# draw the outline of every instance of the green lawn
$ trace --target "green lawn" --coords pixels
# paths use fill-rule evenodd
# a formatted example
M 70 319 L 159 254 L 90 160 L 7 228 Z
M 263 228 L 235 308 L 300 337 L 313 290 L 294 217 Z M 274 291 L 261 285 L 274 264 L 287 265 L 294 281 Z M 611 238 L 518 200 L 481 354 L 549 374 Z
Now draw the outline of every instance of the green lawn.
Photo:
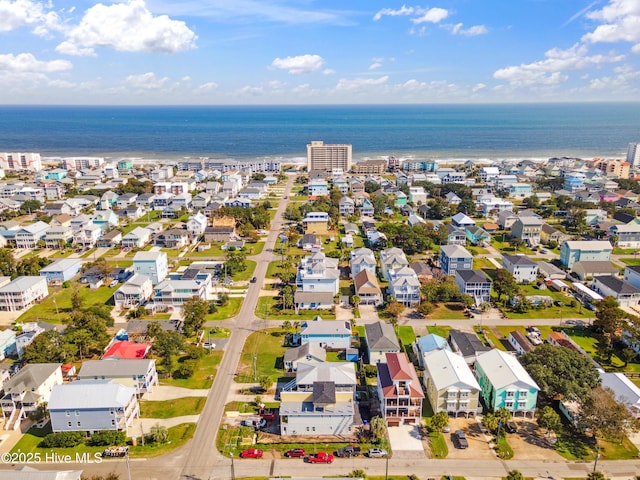
M 451 329 L 451 327 L 436 326 L 428 326 L 427 329 L 430 334 L 433 334 L 438 335 L 446 339 L 447 338 L 449 337 L 449 333 Z
M 625 249 L 625 248 L 614 247 L 613 250 L 613 255 L 634 255 L 635 253 L 640 251 L 639 249 L 635 248 L 629 248 Z
M 206 315 L 206 321 L 213 321 L 222 320 L 234 317 L 238 314 L 241 308 L 244 299 L 241 297 L 230 297 L 227 305 L 223 306 L 217 306 L 217 312 Z
M 448 448 L 444 437 L 441 432 L 430 431 L 429 434 L 429 443 L 433 457 L 439 459 L 447 457 L 448 453 Z
M 258 298 L 258 303 L 255 312 L 256 316 L 263 319 L 299 321 L 304 320 L 312 320 L 318 315 L 324 320 L 335 320 L 335 314 L 334 314 L 327 310 L 322 310 L 318 309 L 314 310 L 301 310 L 297 315 L 293 309 L 289 309 L 283 312 L 276 306 L 279 302 L 276 297 L 263 296 Z
M 640 364 L 633 362 L 629 363 L 625 369 L 624 362 L 617 354 L 619 350 L 615 349 L 610 361 L 606 358 L 601 357 L 598 348 L 599 339 L 591 333 L 588 329 L 573 328 L 571 329 L 563 329 L 570 337 L 574 341 L 590 356 L 604 367 L 608 371 L 617 371 L 640 372 Z
M 430 319 L 433 320 L 461 320 L 466 319 L 463 312 L 464 308 L 462 304 L 454 303 L 445 303 L 441 304 L 438 304 L 436 308 L 433 313 L 429 315 L 427 321 Z
M 206 397 L 185 397 L 164 401 L 140 401 L 140 416 L 144 418 L 156 418 L 163 419 L 176 417 L 186 415 L 193 415 L 200 414 L 206 402 Z
M 177 448 L 183 445 L 193 437 L 196 427 L 196 423 L 184 423 L 168 428 L 168 440 L 166 444 L 156 445 L 147 443 L 143 446 L 138 443 L 138 445 L 134 447 L 130 447 L 130 456 L 146 458 L 164 455 Z
M 107 304 L 113 295 L 116 289 L 105 286 L 95 289 L 90 289 L 88 285 L 74 282 L 70 288 L 60 288 L 52 289 L 49 296 L 40 303 L 33 306 L 19 317 L 18 321 L 22 323 L 36 321 L 43 321 L 53 323 L 60 323 L 58 320 L 58 312 L 61 322 L 71 310 L 71 295 L 74 284 L 78 285 L 80 295 L 83 300 L 83 307 Z
M 572 299 L 563 293 L 548 289 L 542 290 L 537 288 L 533 285 L 519 285 L 520 288 L 526 296 L 537 295 L 550 296 L 554 301 L 559 301 L 563 303 L 563 307 L 553 306 L 539 309 L 533 308 L 527 312 L 523 313 L 516 313 L 511 311 L 507 308 L 501 307 L 507 318 L 514 319 L 550 318 L 579 319 L 587 319 L 595 317 L 593 312 L 585 308 L 578 302 L 576 307 L 572 307 L 568 304 Z M 500 305 L 503 305 L 501 300 Z
M 267 269 L 266 278 L 277 279 L 277 274 L 281 272 L 282 270 L 281 266 L 282 262 L 281 260 L 276 260 L 269 263 Z M 294 262 L 287 271 L 295 275 L 297 270 L 297 266 Z
M 175 379 L 171 378 L 165 379 L 161 379 L 160 384 L 165 385 L 172 386 L 195 389 L 206 389 L 210 388 L 217 372 L 217 368 L 221 361 L 224 352 L 220 351 L 212 351 L 201 358 L 193 376 L 187 379 Z
M 255 376 L 256 379 L 264 375 L 269 376 L 275 383 L 283 374 L 283 356 L 286 349 L 283 344 L 285 331 L 282 329 L 268 329 L 252 333 L 248 338 L 244 346 L 236 378 L 236 381 L 242 383 L 249 383 L 254 382 L 254 354 L 256 367 Z
M 254 274 L 257 263 L 252 260 L 245 260 L 247 267 L 243 272 L 239 272 L 235 274 L 231 277 L 234 281 L 248 281 Z
M 640 266 L 640 258 L 621 258 L 620 261 L 629 266 Z
M 399 326 L 398 329 L 398 336 L 400 340 L 404 346 L 409 346 L 416 341 L 416 337 L 415 332 L 411 326 Z
M 494 264 L 488 259 L 484 257 L 474 257 L 473 260 L 473 269 L 475 270 L 486 269 L 492 269 L 496 268 Z
M 514 453 L 507 440 L 505 435 L 500 435 L 496 443 L 495 449 L 499 458 L 503 460 L 508 460 L 513 457 Z

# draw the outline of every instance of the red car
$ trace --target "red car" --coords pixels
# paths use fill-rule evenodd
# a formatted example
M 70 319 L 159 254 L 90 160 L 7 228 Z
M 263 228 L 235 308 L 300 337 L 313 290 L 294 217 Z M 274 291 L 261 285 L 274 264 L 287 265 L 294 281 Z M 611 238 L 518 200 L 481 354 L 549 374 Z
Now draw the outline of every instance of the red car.
M 308 458 L 308 462 L 311 463 L 327 463 L 329 464 L 333 462 L 334 458 L 333 454 L 328 453 L 324 452 L 320 452 L 315 455 L 309 456 Z
M 263 450 L 251 448 L 247 450 L 243 450 L 240 455 L 241 458 L 262 458 L 263 454 Z
M 291 458 L 301 457 L 305 457 L 305 450 L 302 448 L 296 448 L 288 450 L 285 454 L 285 456 Z
M 276 418 L 276 413 L 271 411 L 266 411 L 261 413 L 260 412 L 260 417 L 266 420 L 267 421 L 274 421 Z

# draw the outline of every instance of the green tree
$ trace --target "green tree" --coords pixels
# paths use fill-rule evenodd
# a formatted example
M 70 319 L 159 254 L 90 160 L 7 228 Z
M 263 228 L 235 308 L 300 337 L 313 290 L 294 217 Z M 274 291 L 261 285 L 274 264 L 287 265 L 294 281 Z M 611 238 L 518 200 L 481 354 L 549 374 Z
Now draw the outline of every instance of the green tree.
M 636 353 L 632 348 L 628 347 L 622 349 L 620 353 L 621 359 L 625 362 L 624 367 L 627 367 L 629 363 L 633 361 L 637 358 L 637 354 Z
M 580 421 L 585 427 L 590 428 L 600 437 L 613 442 L 621 443 L 625 436 L 632 431 L 638 431 L 638 420 L 632 417 L 627 408 L 616 400 L 611 390 L 599 387 L 592 390 L 587 398 L 581 404 L 581 408 Z
M 385 308 L 385 312 L 390 316 L 390 321 L 395 321 L 395 325 L 397 325 L 398 320 L 402 313 L 406 307 L 401 303 L 395 300 L 393 300 L 387 304 Z
M 374 443 L 379 443 L 385 438 L 386 432 L 386 424 L 384 419 L 378 416 L 376 416 L 371 419 L 370 425 Z
M 22 359 L 27 363 L 65 363 L 69 357 L 69 352 L 63 347 L 64 343 L 62 336 L 57 330 L 51 330 L 42 333 L 34 338 L 29 345 L 25 347 Z
M 427 302 L 425 301 L 420 303 L 416 309 L 418 313 L 424 317 L 426 317 L 433 313 L 436 307 L 433 303 Z
M 237 273 L 245 271 L 247 267 L 246 260 L 246 256 L 244 253 L 236 251 L 228 251 L 226 255 L 225 260 L 224 266 L 227 275 L 232 276 Z
M 431 419 L 430 424 L 433 431 L 440 431 L 449 424 L 449 417 L 448 413 L 444 411 L 440 411 L 432 416 Z
M 260 386 L 264 391 L 268 391 L 272 384 L 273 383 L 270 377 L 266 375 L 263 375 L 258 378 L 258 382 Z
M 25 200 L 20 206 L 20 211 L 23 213 L 34 213 L 38 211 L 42 207 L 42 203 L 40 201 L 36 200 Z
M 72 311 L 78 311 L 82 310 L 83 303 L 83 299 L 80 293 L 80 290 L 77 284 L 74 284 L 71 291 L 71 307 Z
M 477 213 L 477 207 L 475 203 L 472 198 L 464 198 L 460 203 L 457 208 L 457 212 L 465 214 L 469 216 L 475 216 Z
M 504 268 L 499 268 L 496 272 L 493 282 L 493 288 L 497 295 L 497 300 L 499 301 L 504 294 L 506 299 L 514 296 L 518 290 L 518 286 L 515 278 L 512 273 Z
M 209 305 L 207 301 L 195 296 L 184 302 L 182 306 L 183 328 L 184 334 L 188 337 L 194 335 L 197 331 L 201 329 L 205 321 L 206 316 L 209 310 Z
M 520 471 L 516 470 L 511 470 L 508 474 L 506 478 L 508 479 L 506 480 L 524 480 L 524 476 Z
M 591 391 L 599 383 L 599 375 L 597 370 L 590 359 L 573 350 L 548 344 L 539 345 L 535 350 L 520 357 L 520 362 L 545 394 L 551 397 L 558 395 L 568 398 L 586 399 Z
M 547 430 L 547 436 L 552 432 L 558 432 L 562 427 L 562 423 L 561 419 L 559 415 L 553 408 L 549 406 L 545 406 L 539 411 L 538 416 L 538 422 L 539 426 Z
M 168 440 L 168 429 L 158 423 L 151 427 L 149 437 L 152 443 L 157 444 L 165 444 Z
M 587 477 L 587 480 L 609 480 L 607 476 L 603 473 L 599 471 L 596 471 L 589 473 Z
M 616 335 L 622 325 L 622 321 L 626 314 L 619 307 L 618 301 L 613 297 L 607 297 L 596 303 L 596 318 L 593 323 L 594 328 L 601 333 L 611 335 Z
M 109 446 L 113 445 L 115 446 L 122 445 L 126 445 L 126 436 L 124 431 L 106 430 L 99 430 L 101 431 L 94 432 L 91 436 L 87 441 L 87 445 L 92 446 Z

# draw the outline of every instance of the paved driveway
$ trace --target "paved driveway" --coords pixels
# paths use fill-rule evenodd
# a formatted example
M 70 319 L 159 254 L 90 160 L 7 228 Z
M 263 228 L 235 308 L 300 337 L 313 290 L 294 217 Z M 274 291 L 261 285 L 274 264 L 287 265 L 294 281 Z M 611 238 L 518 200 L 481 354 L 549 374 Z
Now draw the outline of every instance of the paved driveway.
M 424 448 L 421 436 L 421 430 L 419 426 L 408 426 L 390 427 L 388 428 L 388 432 L 392 451 L 394 458 L 402 458 L 407 456 L 414 458 L 418 455 L 424 456 Z

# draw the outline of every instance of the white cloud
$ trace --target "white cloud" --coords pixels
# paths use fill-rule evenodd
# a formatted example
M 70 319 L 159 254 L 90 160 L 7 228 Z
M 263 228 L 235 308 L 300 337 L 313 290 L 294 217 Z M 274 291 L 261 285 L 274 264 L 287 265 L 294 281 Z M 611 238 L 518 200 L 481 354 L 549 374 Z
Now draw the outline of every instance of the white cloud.
M 274 90 L 282 89 L 286 84 L 283 82 L 277 80 L 273 80 L 268 83 L 269 87 Z
M 55 50 L 59 53 L 72 56 L 89 56 L 93 57 L 97 56 L 93 48 L 80 47 L 72 42 L 65 41 L 56 46 Z
M 638 90 L 635 86 L 640 78 L 640 71 L 634 69 L 629 65 L 623 65 L 625 66 L 616 67 L 614 70 L 615 75 L 600 77 L 601 78 L 592 79 L 589 83 L 589 88 L 596 90 L 604 90 L 610 93 L 614 91 L 619 92 L 624 91 L 628 91 L 633 89 Z
M 30 53 L 22 53 L 17 55 L 9 54 L 4 54 L 0 55 L 0 72 L 6 73 L 11 72 L 25 73 L 28 72 L 34 73 L 39 72 L 58 72 L 72 69 L 72 64 L 66 60 L 39 61 Z
M 251 86 L 248 85 L 243 87 L 236 92 L 240 95 L 245 95 L 260 96 L 264 94 L 264 89 L 263 87 L 259 87 Z
M 353 91 L 360 90 L 367 87 L 374 86 L 384 85 L 388 82 L 389 78 L 388 76 L 384 76 L 376 79 L 368 78 L 340 79 L 336 86 L 336 90 L 349 91 Z
M 382 63 L 378 62 L 374 62 L 367 68 L 370 70 L 374 70 L 379 68 L 382 67 Z
M 463 28 L 463 23 L 456 23 L 458 24 L 444 26 L 442 27 L 448 28 L 453 35 L 474 36 L 483 35 L 488 33 L 488 28 L 484 25 L 475 25 L 470 27 L 466 29 Z
M 322 72 L 323 75 L 332 75 L 336 73 L 335 70 L 327 68 L 328 69 L 324 69 Z
M 411 22 L 415 24 L 430 23 L 438 23 L 448 17 L 449 13 L 448 10 L 442 8 L 434 7 L 422 12 L 418 18 L 411 19 Z
M 30 0 L 17 0 L 13 1 L 5 0 L 0 0 L 0 32 L 5 32 L 13 30 L 26 25 L 32 25 L 41 21 L 45 15 L 44 10 L 45 6 L 39 2 L 34 2 Z
M 209 93 L 214 91 L 218 89 L 218 84 L 214 82 L 208 82 L 198 86 L 196 90 L 197 93 Z
M 486 85 L 482 83 L 478 83 L 472 87 L 472 92 L 475 93 L 480 91 L 486 89 L 487 86 Z
M 157 78 L 153 72 L 147 72 L 147 73 L 136 75 L 130 75 L 125 79 L 125 83 L 132 87 L 136 89 L 143 90 L 155 90 L 164 88 L 169 80 L 167 77 Z
M 621 55 L 604 55 L 600 54 L 587 56 L 587 46 L 576 44 L 571 48 L 564 50 L 556 48 L 549 50 L 545 53 L 546 59 L 533 63 L 507 67 L 494 72 L 494 78 L 507 81 L 513 86 L 519 87 L 537 85 L 556 85 L 566 81 L 568 77 L 564 71 L 581 70 L 591 66 L 595 66 L 622 61 L 625 57 Z
M 194 48 L 197 37 L 193 31 L 188 28 L 184 22 L 170 19 L 167 15 L 154 16 L 146 7 L 144 0 L 131 0 L 127 3 L 117 3 L 109 5 L 97 4 L 87 10 L 80 23 L 67 32 L 67 41 L 58 46 L 68 52 L 76 51 L 86 55 L 87 49 L 92 49 L 98 47 L 108 47 L 119 51 L 134 52 L 150 52 L 173 53 Z
M 325 62 L 321 56 L 307 54 L 293 57 L 279 58 L 274 59 L 271 65 L 274 68 L 288 70 L 288 73 L 296 75 L 311 73 L 320 69 L 324 66 Z
M 415 11 L 414 7 L 406 7 L 404 4 L 400 9 L 396 9 L 386 8 L 382 9 L 375 14 L 373 18 L 374 21 L 378 21 L 384 16 L 399 16 L 412 15 Z
M 590 43 L 614 43 L 623 41 L 636 44 L 632 50 L 637 53 L 640 49 L 640 3 L 636 0 L 610 0 L 606 6 L 599 10 L 589 12 L 586 14 L 587 18 L 603 23 L 596 27 L 594 31 L 588 33 L 583 36 L 583 41 Z

